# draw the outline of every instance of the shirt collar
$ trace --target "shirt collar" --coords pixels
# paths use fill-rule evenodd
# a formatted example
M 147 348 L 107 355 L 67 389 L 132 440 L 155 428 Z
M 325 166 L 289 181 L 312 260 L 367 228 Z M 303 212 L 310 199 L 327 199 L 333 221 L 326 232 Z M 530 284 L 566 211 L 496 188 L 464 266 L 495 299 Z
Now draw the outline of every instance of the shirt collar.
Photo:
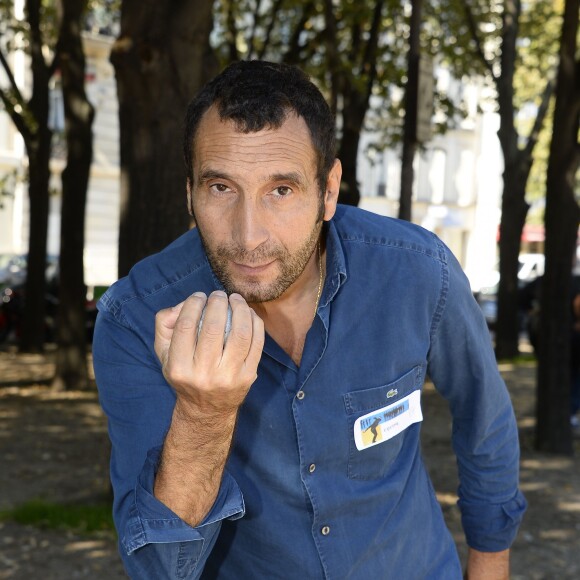
M 340 288 L 347 281 L 346 261 L 344 252 L 336 226 L 333 219 L 325 224 L 326 234 L 326 279 L 320 302 L 319 307 L 325 307 L 332 301 Z

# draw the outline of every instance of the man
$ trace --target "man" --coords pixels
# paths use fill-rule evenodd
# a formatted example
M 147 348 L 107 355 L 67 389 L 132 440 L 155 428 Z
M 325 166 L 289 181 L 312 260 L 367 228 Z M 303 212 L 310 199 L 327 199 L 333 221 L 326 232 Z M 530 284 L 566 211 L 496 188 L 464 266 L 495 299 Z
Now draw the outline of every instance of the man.
M 518 490 L 518 447 L 516 427 L 508 395 L 499 376 L 485 324 L 457 262 L 437 237 L 419 227 L 337 205 L 342 166 L 334 157 L 334 120 L 320 93 L 297 68 L 262 62 L 244 62 L 231 65 L 193 100 L 187 114 L 185 143 L 188 201 L 197 226 L 159 254 L 144 260 L 102 297 L 94 344 L 95 371 L 112 441 L 111 475 L 115 493 L 114 512 L 125 567 L 133 578 L 214 578 L 225 579 L 462 578 L 459 561 L 420 455 L 421 389 L 427 372 L 451 405 L 460 478 L 459 501 L 469 548 L 468 578 L 508 578 L 508 551 L 526 505 Z M 231 309 L 231 329 L 224 343 L 228 304 Z

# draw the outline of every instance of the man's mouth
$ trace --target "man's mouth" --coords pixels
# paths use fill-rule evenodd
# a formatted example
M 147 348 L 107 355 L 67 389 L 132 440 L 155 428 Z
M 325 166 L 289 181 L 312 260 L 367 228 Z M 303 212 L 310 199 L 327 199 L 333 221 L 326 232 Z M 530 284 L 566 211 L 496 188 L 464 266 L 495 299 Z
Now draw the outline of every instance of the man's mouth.
M 234 262 L 233 263 L 235 269 L 242 273 L 252 275 L 256 275 L 261 273 L 267 270 L 275 261 L 274 259 L 262 264 L 246 264 Z

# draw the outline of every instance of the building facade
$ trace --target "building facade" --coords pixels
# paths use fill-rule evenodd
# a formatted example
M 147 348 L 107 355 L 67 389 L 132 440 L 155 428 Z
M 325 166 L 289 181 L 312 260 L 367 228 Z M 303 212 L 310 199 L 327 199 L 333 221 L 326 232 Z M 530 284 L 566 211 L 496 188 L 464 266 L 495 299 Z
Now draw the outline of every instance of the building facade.
M 497 135 L 499 120 L 495 112 L 482 110 L 481 103 L 486 100 L 485 87 L 455 82 L 443 71 L 439 71 L 437 82 L 447 83 L 447 89 L 465 102 L 467 115 L 456 127 L 426 143 L 415 159 L 415 194 L 413 204 L 413 221 L 433 231 L 442 238 L 460 260 L 475 290 L 485 284 L 486 278 L 495 267 L 497 232 L 500 216 L 501 176 L 503 163 Z M 93 127 L 94 139 L 94 156 L 90 178 L 86 213 L 85 278 L 88 286 L 107 286 L 117 278 L 117 251 L 120 205 L 120 186 L 118 111 L 114 71 L 109 59 L 113 36 L 86 33 L 84 39 L 87 62 L 86 91 L 96 113 Z M 16 174 L 22 177 L 12 183 L 9 197 L 3 197 L 0 212 L 0 253 L 26 253 L 28 236 L 26 183 L 23 177 L 26 167 L 26 156 L 22 139 L 5 113 L 0 113 L 0 177 Z M 397 217 L 400 187 L 400 151 L 389 149 L 375 155 L 372 162 L 366 151 L 377 136 L 369 131 L 362 135 L 359 157 L 359 179 L 362 196 L 361 207 L 380 214 Z M 53 78 L 51 124 L 55 132 L 54 156 L 51 165 L 53 176 L 49 228 L 48 251 L 55 256 L 59 253 L 60 225 L 60 177 L 65 161 L 63 142 L 64 117 L 58 75 Z M 21 52 L 10 55 L 17 82 L 26 89 L 26 58 Z
M 117 250 L 119 215 L 119 187 L 120 179 L 118 113 L 115 77 L 113 68 L 108 59 L 113 41 L 112 37 L 89 33 L 84 34 L 84 44 L 87 64 L 86 77 L 86 88 L 88 97 L 95 109 L 95 117 L 93 126 L 94 152 L 87 199 L 85 237 L 85 280 L 88 286 L 110 285 L 117 277 Z M 2 112 L 0 116 L 0 179 L 4 176 L 4 194 L 1 199 L 0 218 L 0 253 L 26 254 L 28 241 L 28 202 L 26 182 L 27 159 L 23 140 L 7 114 Z M 64 114 L 58 72 L 51 81 L 51 100 L 50 123 L 54 131 L 48 241 L 48 254 L 58 255 L 60 240 L 61 173 L 65 167 Z M 26 95 L 27 88 L 26 59 L 23 53 L 16 51 L 9 56 L 16 80 Z

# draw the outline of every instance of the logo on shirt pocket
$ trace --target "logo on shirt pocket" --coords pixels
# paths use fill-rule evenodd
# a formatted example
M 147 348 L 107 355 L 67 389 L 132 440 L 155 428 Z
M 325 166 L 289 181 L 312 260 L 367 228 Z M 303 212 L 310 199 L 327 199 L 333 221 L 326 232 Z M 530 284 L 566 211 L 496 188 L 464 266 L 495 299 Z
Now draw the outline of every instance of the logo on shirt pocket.
M 375 388 L 351 392 L 344 395 L 345 406 L 348 418 L 349 442 L 348 477 L 354 479 L 376 479 L 384 476 L 385 472 L 399 453 L 403 443 L 404 431 L 411 425 L 422 420 L 420 401 L 420 389 L 422 381 L 422 367 L 418 365 L 395 382 Z

